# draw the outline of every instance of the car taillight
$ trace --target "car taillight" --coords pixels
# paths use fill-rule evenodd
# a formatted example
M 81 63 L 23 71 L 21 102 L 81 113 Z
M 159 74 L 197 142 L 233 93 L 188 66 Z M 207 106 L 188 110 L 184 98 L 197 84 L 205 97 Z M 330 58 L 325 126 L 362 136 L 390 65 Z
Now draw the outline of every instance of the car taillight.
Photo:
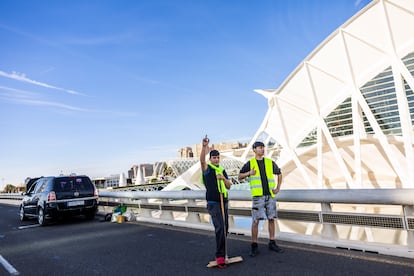
M 98 191 L 95 187 L 94 189 L 94 196 L 97 197 L 98 197 Z
M 52 191 L 48 193 L 47 200 L 48 202 L 52 201 L 56 201 L 56 195 L 54 191 Z

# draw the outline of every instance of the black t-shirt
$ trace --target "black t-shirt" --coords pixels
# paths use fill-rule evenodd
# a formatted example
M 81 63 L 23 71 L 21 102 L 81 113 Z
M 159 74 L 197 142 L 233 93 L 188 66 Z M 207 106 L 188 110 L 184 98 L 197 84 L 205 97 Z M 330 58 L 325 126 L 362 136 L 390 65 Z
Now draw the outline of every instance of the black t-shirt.
M 264 162 L 264 158 L 261 160 L 255 160 L 257 161 L 260 173 L 262 186 L 263 190 L 263 195 L 270 195 L 269 187 L 268 182 L 266 175 L 265 165 Z M 243 167 L 241 168 L 240 173 L 245 173 L 251 170 L 250 165 L 250 159 L 249 161 L 245 163 Z M 278 175 L 282 173 L 280 169 L 274 161 L 272 161 L 273 170 L 273 174 L 274 174 Z
M 220 193 L 219 195 L 217 180 L 215 170 L 213 169 L 208 165 L 206 171 L 202 171 L 202 175 L 204 182 L 205 187 L 206 185 L 206 198 L 207 202 L 220 202 Z M 228 180 L 228 176 L 225 170 L 223 172 L 223 176 Z M 227 198 L 223 198 L 225 202 L 226 200 L 227 202 Z

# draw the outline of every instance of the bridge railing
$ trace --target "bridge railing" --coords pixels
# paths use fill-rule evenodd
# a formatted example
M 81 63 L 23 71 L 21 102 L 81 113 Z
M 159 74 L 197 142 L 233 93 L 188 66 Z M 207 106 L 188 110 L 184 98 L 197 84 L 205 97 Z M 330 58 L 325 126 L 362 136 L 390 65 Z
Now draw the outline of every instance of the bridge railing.
M 312 190 L 282 190 L 277 196 L 278 206 L 277 239 L 349 249 L 414 258 L 414 189 L 364 189 Z M 137 220 L 202 229 L 213 229 L 205 205 L 205 191 L 169 191 L 147 192 L 132 192 L 128 191 L 114 192 L 100 191 L 100 207 L 109 212 L 115 206 L 125 204 Z M 251 200 L 250 191 L 240 191 L 230 190 L 229 195 L 229 232 L 239 234 L 250 235 Z M 266 221 L 261 224 L 259 236 L 264 238 L 268 236 Z
M 325 190 L 309 189 L 311 190 L 283 190 L 277 195 L 278 207 L 278 219 L 276 225 L 277 233 L 276 238 L 281 240 L 378 253 L 405 257 L 414 258 L 414 189 L 337 189 Z M 115 207 L 121 205 L 127 206 L 127 213 L 133 220 L 203 229 L 213 229 L 206 208 L 205 191 L 117 191 L 99 190 L 99 209 L 104 212 L 112 212 Z M 242 191 L 230 190 L 229 195 L 229 232 L 250 236 L 251 210 L 251 197 L 249 191 Z M 260 224 L 259 236 L 264 238 L 268 237 L 267 226 L 267 220 Z M 0 198 L 21 199 L 21 195 L 0 194 Z

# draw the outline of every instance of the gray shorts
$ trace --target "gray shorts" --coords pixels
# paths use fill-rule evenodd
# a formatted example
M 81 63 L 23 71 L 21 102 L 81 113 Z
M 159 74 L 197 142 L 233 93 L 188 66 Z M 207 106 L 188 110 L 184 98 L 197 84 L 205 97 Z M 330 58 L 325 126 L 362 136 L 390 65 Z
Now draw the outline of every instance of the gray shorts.
M 268 219 L 268 220 L 277 218 L 276 200 L 274 197 L 268 196 L 261 196 L 259 197 L 253 197 L 252 202 L 252 217 L 253 221 L 258 220 L 263 220 Z

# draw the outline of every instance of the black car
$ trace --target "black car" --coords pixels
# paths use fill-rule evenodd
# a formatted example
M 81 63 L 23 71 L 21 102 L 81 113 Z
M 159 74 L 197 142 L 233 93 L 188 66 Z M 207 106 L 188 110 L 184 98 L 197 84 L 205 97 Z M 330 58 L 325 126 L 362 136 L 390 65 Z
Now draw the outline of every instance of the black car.
M 42 177 L 37 180 L 24 195 L 20 208 L 20 218 L 22 221 L 30 217 L 35 217 L 40 225 L 45 225 L 49 219 L 67 216 L 84 215 L 89 219 L 93 219 L 97 211 L 98 201 L 98 193 L 96 188 L 88 176 L 83 176 L 71 175 L 69 176 L 60 176 Z
M 36 177 L 34 178 L 28 178 L 26 184 L 26 191 L 29 191 L 32 186 L 40 177 Z

